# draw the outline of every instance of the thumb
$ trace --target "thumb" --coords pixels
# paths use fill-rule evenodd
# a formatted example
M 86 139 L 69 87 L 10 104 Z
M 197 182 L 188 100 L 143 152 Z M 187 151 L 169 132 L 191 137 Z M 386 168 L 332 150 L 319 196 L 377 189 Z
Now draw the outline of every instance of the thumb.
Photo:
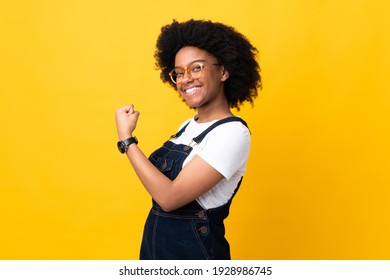
M 129 114 L 133 114 L 134 112 L 134 107 L 131 103 L 131 105 L 128 105 L 128 112 Z
M 138 119 L 140 115 L 140 112 L 138 111 L 134 111 L 133 114 L 134 115 L 136 119 Z

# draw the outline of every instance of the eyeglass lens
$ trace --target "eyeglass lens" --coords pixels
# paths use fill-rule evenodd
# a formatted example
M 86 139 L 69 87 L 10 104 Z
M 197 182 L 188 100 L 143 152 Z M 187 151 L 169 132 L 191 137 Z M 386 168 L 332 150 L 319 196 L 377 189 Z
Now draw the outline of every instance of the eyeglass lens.
M 191 78 L 196 79 L 200 76 L 201 71 L 204 67 L 204 65 L 198 62 L 194 62 L 184 68 L 176 68 L 172 71 L 170 75 L 173 82 L 176 83 L 180 83 L 184 77 L 186 73 L 187 72 Z

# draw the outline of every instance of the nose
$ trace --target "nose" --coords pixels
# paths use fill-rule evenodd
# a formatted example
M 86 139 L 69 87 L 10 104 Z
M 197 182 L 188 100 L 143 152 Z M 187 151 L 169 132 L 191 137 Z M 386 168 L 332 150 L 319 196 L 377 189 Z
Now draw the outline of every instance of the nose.
M 184 74 L 182 79 L 182 83 L 187 83 L 193 80 L 193 79 L 189 70 L 190 69 L 185 69 L 184 72 Z

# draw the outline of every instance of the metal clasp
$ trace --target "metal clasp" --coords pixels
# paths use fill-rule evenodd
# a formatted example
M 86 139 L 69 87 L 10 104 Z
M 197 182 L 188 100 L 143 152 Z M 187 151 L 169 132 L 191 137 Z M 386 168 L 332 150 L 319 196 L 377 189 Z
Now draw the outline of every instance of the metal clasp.
M 186 152 L 187 151 L 192 148 L 196 145 L 198 144 L 193 138 L 192 141 L 187 145 L 183 148 Z

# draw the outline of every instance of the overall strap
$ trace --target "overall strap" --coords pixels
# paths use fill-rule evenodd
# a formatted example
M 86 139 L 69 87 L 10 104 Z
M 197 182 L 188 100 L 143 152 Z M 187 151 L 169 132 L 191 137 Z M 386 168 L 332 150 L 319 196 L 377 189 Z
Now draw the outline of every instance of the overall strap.
M 177 133 L 172 135 L 170 138 L 176 138 L 180 136 L 185 130 L 188 125 L 189 125 L 190 121 L 188 122 L 187 123 L 187 124 L 182 127 Z
M 193 141 L 198 144 L 202 141 L 207 134 L 216 127 L 220 125 L 228 122 L 237 121 L 241 122 L 241 123 L 247 127 L 248 127 L 247 123 L 239 117 L 233 116 L 234 117 L 229 117 L 219 120 L 213 124 L 204 131 L 199 135 L 197 137 L 193 138 Z

